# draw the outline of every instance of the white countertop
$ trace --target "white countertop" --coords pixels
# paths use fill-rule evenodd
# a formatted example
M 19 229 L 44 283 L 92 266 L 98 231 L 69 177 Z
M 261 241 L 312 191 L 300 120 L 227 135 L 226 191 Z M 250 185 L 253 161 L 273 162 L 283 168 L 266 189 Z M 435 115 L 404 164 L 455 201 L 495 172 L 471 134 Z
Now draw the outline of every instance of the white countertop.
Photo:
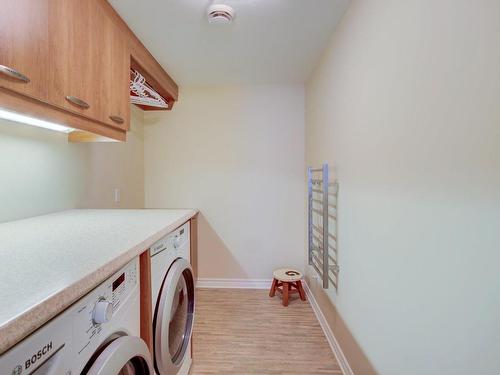
M 156 241 L 196 215 L 197 210 L 176 210 L 160 209 L 118 210 L 73 210 L 0 224 L 0 355 L 102 282 L 121 267 L 147 249 Z

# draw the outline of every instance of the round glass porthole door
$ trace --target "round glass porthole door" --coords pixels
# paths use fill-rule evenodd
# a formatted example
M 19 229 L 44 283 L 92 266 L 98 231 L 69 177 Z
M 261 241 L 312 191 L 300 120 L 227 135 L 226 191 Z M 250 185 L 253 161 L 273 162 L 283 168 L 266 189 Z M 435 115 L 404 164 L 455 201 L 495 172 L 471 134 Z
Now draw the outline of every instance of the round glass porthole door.
M 151 361 L 149 350 L 147 346 L 143 340 L 137 337 L 127 336 L 120 336 L 109 341 L 97 351 L 83 370 L 81 374 L 92 375 L 108 375 L 112 374 L 123 375 L 153 375 L 153 371 Z
M 192 271 L 190 264 L 185 259 L 177 259 L 172 265 L 167 274 L 163 282 L 155 311 L 154 320 L 154 351 L 155 357 L 154 362 L 157 373 L 161 375 L 172 374 L 176 374 L 183 362 L 187 351 L 193 327 L 194 319 L 194 283 Z

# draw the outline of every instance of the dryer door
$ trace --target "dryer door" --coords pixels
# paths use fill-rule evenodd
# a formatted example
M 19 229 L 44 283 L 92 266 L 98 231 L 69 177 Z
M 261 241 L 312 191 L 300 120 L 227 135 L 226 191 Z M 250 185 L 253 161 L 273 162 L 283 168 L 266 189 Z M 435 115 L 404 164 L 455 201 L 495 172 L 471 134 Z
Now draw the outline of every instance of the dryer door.
M 153 375 L 154 373 L 152 368 L 150 354 L 146 343 L 138 337 L 128 336 L 121 336 L 109 342 L 97 351 L 91 360 L 83 370 L 81 374 L 94 375 L 108 375 L 112 374 L 123 375 Z
M 180 258 L 173 263 L 167 273 L 163 281 L 156 307 L 153 322 L 154 348 L 154 364 L 156 372 L 161 375 L 176 375 L 184 360 L 188 347 L 193 327 L 195 302 L 194 299 L 194 281 L 191 265 L 184 259 Z

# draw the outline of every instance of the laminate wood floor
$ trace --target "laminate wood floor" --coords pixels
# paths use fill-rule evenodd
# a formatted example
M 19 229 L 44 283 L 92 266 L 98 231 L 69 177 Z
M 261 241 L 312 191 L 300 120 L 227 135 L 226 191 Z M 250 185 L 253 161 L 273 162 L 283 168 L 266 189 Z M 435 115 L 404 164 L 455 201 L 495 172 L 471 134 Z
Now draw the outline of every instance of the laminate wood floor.
M 270 299 L 266 290 L 216 289 L 198 289 L 195 324 L 193 337 L 194 353 L 190 375 L 208 375 L 212 374 L 231 375 L 255 374 L 264 375 L 289 374 L 303 375 L 310 374 L 342 374 L 337 362 L 310 305 L 294 296 L 288 307 L 282 307 L 279 294 Z

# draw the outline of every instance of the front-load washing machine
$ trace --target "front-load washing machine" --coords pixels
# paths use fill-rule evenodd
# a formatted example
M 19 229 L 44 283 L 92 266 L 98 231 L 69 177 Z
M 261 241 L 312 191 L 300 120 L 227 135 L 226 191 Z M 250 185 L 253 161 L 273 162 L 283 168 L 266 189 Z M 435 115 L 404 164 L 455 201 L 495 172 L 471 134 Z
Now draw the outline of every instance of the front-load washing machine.
M 190 223 L 188 222 L 157 242 L 150 248 L 151 264 L 151 275 L 153 338 L 153 359 L 155 372 L 160 375 L 188 375 L 192 360 L 190 343 L 194 322 L 195 300 L 195 289 L 193 273 L 190 263 Z
M 110 278 L 34 333 L 12 348 L 0 357 L 0 373 L 18 375 L 74 375 L 78 374 L 101 375 L 136 374 L 152 375 L 153 371 L 151 355 L 146 344 L 140 337 L 139 272 L 139 259 L 134 259 Z

